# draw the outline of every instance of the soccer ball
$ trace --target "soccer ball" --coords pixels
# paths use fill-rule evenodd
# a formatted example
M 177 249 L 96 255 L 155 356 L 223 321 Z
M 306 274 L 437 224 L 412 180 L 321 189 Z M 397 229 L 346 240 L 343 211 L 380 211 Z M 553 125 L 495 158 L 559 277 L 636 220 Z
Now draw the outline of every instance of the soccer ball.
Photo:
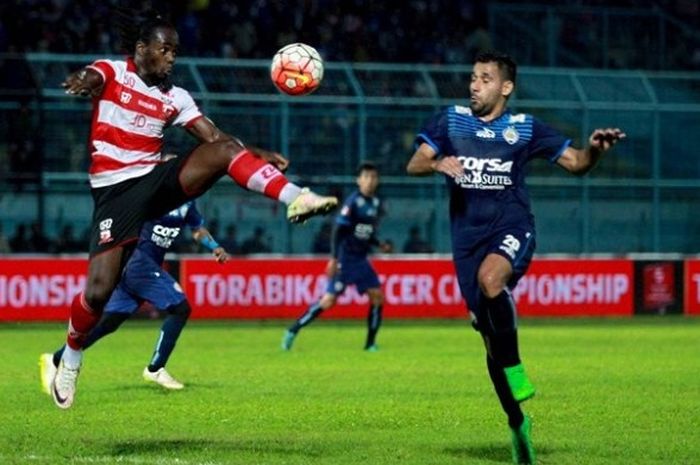
M 270 71 L 272 82 L 283 93 L 296 96 L 309 94 L 317 89 L 323 78 L 324 70 L 323 61 L 316 49 L 303 43 L 294 43 L 285 46 L 276 52 L 273 58 Z

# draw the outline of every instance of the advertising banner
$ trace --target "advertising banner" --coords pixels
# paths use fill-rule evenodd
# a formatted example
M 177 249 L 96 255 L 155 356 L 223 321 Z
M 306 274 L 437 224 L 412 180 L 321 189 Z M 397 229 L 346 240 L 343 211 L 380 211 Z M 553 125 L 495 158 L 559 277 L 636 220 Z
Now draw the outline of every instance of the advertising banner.
M 69 316 L 69 310 L 73 297 L 84 288 L 88 263 L 86 259 L 60 259 L 51 257 L 45 258 L 0 259 L 0 321 L 45 320 L 54 320 L 67 321 Z
M 685 295 L 684 299 L 685 303 L 685 309 L 688 314 L 700 315 L 700 259 L 685 260 Z
M 181 280 L 195 310 L 193 316 L 207 318 L 295 318 L 322 296 L 328 281 L 323 272 L 326 261 L 314 259 L 265 260 L 233 260 L 223 267 L 213 267 L 210 260 L 186 260 L 181 263 Z M 634 291 L 633 264 L 628 260 L 543 260 L 534 261 L 528 273 L 519 283 L 513 294 L 522 316 L 565 316 L 632 315 Z M 386 296 L 385 317 L 422 318 L 458 318 L 466 315 L 465 306 L 460 295 L 452 263 L 449 259 L 435 259 L 413 260 L 409 258 L 373 260 Z M 336 318 L 365 318 L 367 311 L 367 296 L 360 296 L 351 286 L 339 300 L 337 306 L 323 317 Z
M 215 264 L 208 258 L 180 259 L 179 279 L 193 308 L 193 318 L 228 319 L 295 318 L 324 294 L 328 280 L 324 273 L 326 259 L 296 258 L 233 259 L 224 265 Z M 529 271 L 513 292 L 520 316 L 588 316 L 633 314 L 635 287 L 633 262 L 629 260 L 538 259 L 533 261 Z M 40 259 L 0 259 L 0 321 L 43 320 L 67 321 L 71 299 L 84 287 L 87 261 L 83 259 L 44 258 Z M 385 293 L 384 315 L 388 318 L 464 318 L 467 314 L 458 286 L 452 262 L 449 258 L 415 258 L 408 256 L 372 259 Z M 338 300 L 338 304 L 323 317 L 329 318 L 366 318 L 369 299 L 350 286 Z M 654 305 L 662 304 L 673 296 L 672 285 L 675 281 L 664 273 L 665 269 L 648 271 L 650 287 L 646 292 L 646 300 Z M 700 300 L 697 289 L 700 282 L 700 260 L 690 264 L 697 279 L 694 283 L 695 311 L 700 314 Z M 171 272 L 177 273 L 176 263 L 169 263 Z

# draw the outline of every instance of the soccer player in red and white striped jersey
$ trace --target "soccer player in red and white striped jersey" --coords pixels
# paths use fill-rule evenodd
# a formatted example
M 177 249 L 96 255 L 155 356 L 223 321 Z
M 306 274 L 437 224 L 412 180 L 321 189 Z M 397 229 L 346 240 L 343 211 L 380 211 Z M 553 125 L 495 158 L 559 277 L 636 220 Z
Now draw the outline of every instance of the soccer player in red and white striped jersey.
M 96 324 L 121 274 L 122 269 L 145 221 L 162 215 L 189 200 L 202 194 L 222 176 L 227 175 L 244 188 L 260 193 L 288 204 L 287 217 L 292 222 L 300 222 L 312 216 L 328 212 L 337 205 L 336 197 L 324 197 L 290 183 L 282 173 L 289 162 L 280 154 L 244 145 L 240 140 L 222 131 L 209 119 L 203 115 L 188 92 L 170 83 L 170 75 L 176 58 L 179 39 L 174 27 L 158 15 L 139 21 L 122 24 L 122 42 L 131 55 L 125 60 L 99 60 L 68 76 L 63 84 L 68 94 L 92 97 L 93 109 L 89 146 L 91 161 L 89 176 L 95 205 L 90 240 L 90 260 L 86 288 L 72 302 L 66 349 L 52 385 L 53 400 L 61 409 L 72 406 L 82 358 L 81 346 L 87 334 Z M 162 154 L 163 132 L 170 126 L 181 126 L 201 143 L 186 156 L 170 159 Z

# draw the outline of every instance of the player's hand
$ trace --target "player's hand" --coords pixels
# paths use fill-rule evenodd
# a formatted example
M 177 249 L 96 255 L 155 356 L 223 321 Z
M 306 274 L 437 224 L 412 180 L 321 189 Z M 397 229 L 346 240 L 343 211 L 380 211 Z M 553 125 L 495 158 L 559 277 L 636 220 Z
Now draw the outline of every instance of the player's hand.
M 326 266 L 326 275 L 330 278 L 332 278 L 337 272 L 339 268 L 337 259 L 334 258 L 329 260 Z
M 447 156 L 438 160 L 434 160 L 433 170 L 436 172 L 440 172 L 453 178 L 458 178 L 464 174 L 464 168 L 458 158 L 454 156 Z
M 70 95 L 89 96 L 98 88 L 102 77 L 95 72 L 90 73 L 85 68 L 70 74 L 61 84 L 61 87 L 65 89 L 65 93 Z M 93 73 L 97 75 L 97 77 L 93 76 Z
M 608 150 L 620 140 L 625 138 L 626 134 L 619 128 L 601 128 L 593 130 L 589 138 L 589 145 L 593 148 L 600 150 L 602 153 Z
M 216 247 L 218 248 L 214 249 L 212 253 L 218 263 L 226 263 L 229 259 L 230 257 L 223 247 Z
M 289 165 L 289 161 L 279 153 L 268 151 L 263 149 L 257 148 L 248 148 L 252 151 L 258 156 L 267 162 L 274 166 L 282 172 L 286 171 Z
M 392 253 L 393 251 L 393 246 L 391 243 L 387 242 L 380 242 L 379 247 L 380 251 L 384 253 Z

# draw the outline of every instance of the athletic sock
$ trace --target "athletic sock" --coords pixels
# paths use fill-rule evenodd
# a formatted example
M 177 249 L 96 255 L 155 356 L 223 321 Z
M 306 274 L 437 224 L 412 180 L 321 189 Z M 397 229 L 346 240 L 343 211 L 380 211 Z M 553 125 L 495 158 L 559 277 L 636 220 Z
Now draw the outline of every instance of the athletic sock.
M 481 299 L 482 311 L 486 321 L 479 323 L 485 326 L 486 334 L 488 334 L 488 340 L 490 353 L 497 363 L 504 367 L 514 366 L 520 363 L 517 334 L 516 310 L 510 294 L 505 290 L 493 298 L 488 298 L 482 292 Z
M 74 349 L 68 346 L 66 346 L 64 351 L 62 355 L 62 359 L 65 366 L 72 369 L 79 368 L 81 364 L 82 358 L 82 351 L 79 349 Z
M 366 342 L 365 349 L 366 349 L 374 345 L 377 333 L 380 327 L 382 319 L 382 305 L 371 305 L 369 311 L 367 321 L 367 325 L 368 329 Z
M 320 302 L 318 302 L 309 307 L 305 313 L 287 330 L 295 334 L 302 328 L 309 324 L 321 314 L 323 310 L 321 307 Z
M 152 358 L 148 367 L 148 371 L 155 372 L 165 366 L 188 319 L 187 315 L 177 314 L 171 314 L 166 317 L 162 325 L 159 337 Z
M 228 167 L 227 171 L 230 177 L 239 185 L 249 190 L 261 193 L 270 198 L 289 204 L 300 195 L 301 188 L 289 182 L 285 176 L 274 166 L 246 149 L 235 155 Z
M 84 342 L 91 329 L 96 325 L 100 317 L 100 313 L 92 309 L 87 303 L 84 298 L 84 293 L 82 292 L 74 297 L 71 307 L 71 313 L 66 344 L 69 347 L 75 350 L 81 349 Z
M 488 371 L 498 397 L 504 411 L 508 417 L 508 423 L 511 428 L 518 428 L 524 420 L 524 416 L 519 404 L 514 398 L 509 385 L 508 384 L 504 370 L 497 362 L 487 355 L 487 363 Z
M 103 312 L 103 314 L 97 325 L 88 333 L 82 344 L 82 350 L 86 350 L 98 340 L 107 335 L 115 331 L 131 315 L 124 313 Z M 59 364 L 66 346 L 65 345 L 53 353 L 53 360 L 54 366 L 58 367 Z

